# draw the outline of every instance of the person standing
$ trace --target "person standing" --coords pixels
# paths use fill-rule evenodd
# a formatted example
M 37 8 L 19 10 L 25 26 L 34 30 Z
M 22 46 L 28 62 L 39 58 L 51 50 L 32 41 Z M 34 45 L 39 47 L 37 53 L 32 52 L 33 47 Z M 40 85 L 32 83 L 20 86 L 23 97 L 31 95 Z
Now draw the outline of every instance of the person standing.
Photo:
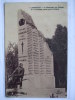
M 20 86 L 21 89 L 22 87 L 22 83 L 24 74 L 24 70 L 22 62 L 21 64 L 20 62 L 18 72 L 19 76 Z

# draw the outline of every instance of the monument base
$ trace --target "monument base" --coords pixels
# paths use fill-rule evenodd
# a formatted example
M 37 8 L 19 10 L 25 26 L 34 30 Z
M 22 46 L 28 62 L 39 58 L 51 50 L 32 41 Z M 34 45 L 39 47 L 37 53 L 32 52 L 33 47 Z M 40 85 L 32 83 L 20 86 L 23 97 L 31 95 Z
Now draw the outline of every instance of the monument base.
M 24 76 L 22 84 L 22 92 L 24 92 L 25 93 L 27 97 L 49 97 L 50 95 L 50 91 L 52 95 L 51 88 L 52 90 L 55 89 L 55 80 L 54 76 L 50 76 L 46 75 L 42 74 L 44 75 L 33 75 L 35 76 L 30 75 Z
M 23 89 L 19 89 L 18 92 L 21 92 L 25 94 L 23 95 L 22 96 L 23 97 L 29 97 L 27 98 L 31 97 L 36 98 L 36 97 L 41 98 L 63 98 L 61 97 L 66 98 L 66 95 L 65 88 L 55 88 L 51 89 L 53 88 L 49 89 L 45 89 L 41 88 L 43 89 L 39 88 L 21 88 Z M 21 98 L 21 94 L 20 96 Z
M 23 87 L 24 87 L 28 88 L 26 87 L 31 88 L 29 87 L 38 88 L 47 88 L 45 89 L 49 88 L 47 89 L 51 88 L 55 88 L 55 78 L 52 74 L 52 76 L 44 74 L 38 74 L 40 75 L 37 74 L 35 75 L 25 75 L 23 78 Z

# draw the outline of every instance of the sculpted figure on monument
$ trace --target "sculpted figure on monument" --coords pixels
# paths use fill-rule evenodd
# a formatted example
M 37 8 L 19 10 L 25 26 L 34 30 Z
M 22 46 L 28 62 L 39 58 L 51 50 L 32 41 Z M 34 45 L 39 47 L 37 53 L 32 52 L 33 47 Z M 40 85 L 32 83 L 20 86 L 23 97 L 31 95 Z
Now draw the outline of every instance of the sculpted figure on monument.
M 20 88 L 22 88 L 22 83 L 24 74 L 24 70 L 23 65 L 21 62 L 19 65 L 18 72 L 18 76 L 20 84 Z

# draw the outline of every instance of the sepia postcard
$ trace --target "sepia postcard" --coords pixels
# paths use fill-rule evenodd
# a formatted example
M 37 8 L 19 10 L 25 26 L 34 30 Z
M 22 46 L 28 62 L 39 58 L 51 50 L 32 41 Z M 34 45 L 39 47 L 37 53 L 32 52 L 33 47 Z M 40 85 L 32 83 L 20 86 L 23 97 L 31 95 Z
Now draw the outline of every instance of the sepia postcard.
M 27 97 L 46 98 L 66 98 L 67 96 L 67 33 L 68 35 L 67 30 L 67 3 L 65 2 L 31 2 L 27 3 L 23 2 L 25 3 L 5 3 L 5 93 L 6 97 Z

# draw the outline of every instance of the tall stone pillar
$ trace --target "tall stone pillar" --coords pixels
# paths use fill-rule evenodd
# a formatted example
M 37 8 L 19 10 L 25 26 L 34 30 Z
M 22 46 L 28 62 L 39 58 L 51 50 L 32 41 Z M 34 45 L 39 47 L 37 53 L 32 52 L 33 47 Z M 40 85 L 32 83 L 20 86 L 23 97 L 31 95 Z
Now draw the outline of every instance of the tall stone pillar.
M 21 10 L 19 10 L 18 13 L 18 57 L 19 63 L 23 63 L 24 70 L 25 70 L 24 74 L 23 83 L 23 91 L 25 91 L 26 92 L 28 97 L 30 96 L 35 97 L 35 96 L 39 97 L 44 96 L 49 96 L 50 92 L 50 88 L 51 89 L 55 88 L 55 83 L 54 70 L 53 59 L 53 55 L 49 48 L 47 43 L 46 43 L 43 35 L 36 27 L 30 15 Z

